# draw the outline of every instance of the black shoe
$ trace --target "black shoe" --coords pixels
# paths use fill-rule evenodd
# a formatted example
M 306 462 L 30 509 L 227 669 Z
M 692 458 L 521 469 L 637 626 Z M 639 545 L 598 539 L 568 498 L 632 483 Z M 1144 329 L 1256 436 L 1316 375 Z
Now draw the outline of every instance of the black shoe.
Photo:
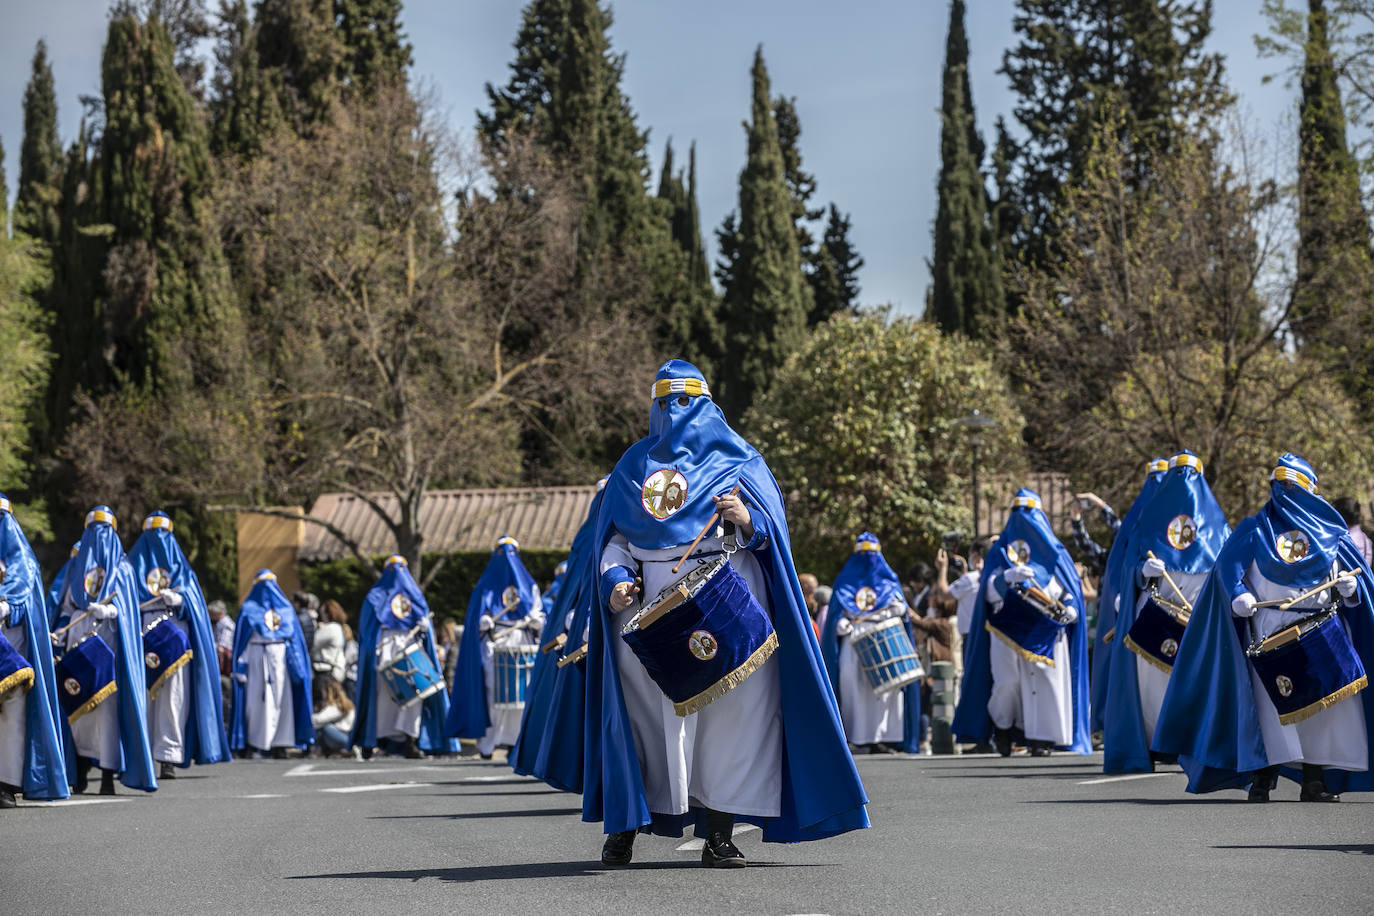
M 637 831 L 631 830 L 607 835 L 601 855 L 601 861 L 603 865 L 612 866 L 624 866 L 630 864 L 632 857 L 634 841 Z
M 83 794 L 89 789 L 89 772 L 91 768 L 91 764 L 88 759 L 82 758 L 77 760 L 76 769 L 76 781 L 73 786 L 73 790 L 74 794 Z
M 703 846 L 702 859 L 702 864 L 709 867 L 726 868 L 742 868 L 746 866 L 747 862 L 744 856 L 732 842 L 730 837 L 726 833 L 716 832 L 708 836 Z
M 287 759 L 287 749 L 284 747 L 274 747 L 271 751 L 271 758 L 275 760 Z
M 1050 757 L 1052 754 L 1052 743 L 1045 741 L 1031 741 L 1029 744 L 1029 752 L 1031 757 Z
M 0 783 L 0 809 L 17 808 L 17 802 L 16 795 L 20 789 L 16 786 L 12 786 L 4 783 Z
M 1176 754 L 1167 754 L 1154 751 L 1150 751 L 1149 753 L 1152 764 L 1178 765 L 1178 758 Z
M 1341 799 L 1339 794 L 1329 792 L 1322 781 L 1309 781 L 1304 783 L 1300 793 L 1300 802 L 1339 802 Z
M 995 729 L 994 736 L 994 745 L 997 752 L 1003 757 L 1007 757 L 1011 756 L 1012 750 L 1012 741 L 1010 729 Z
M 161 762 L 158 777 L 161 780 L 168 780 L 177 778 L 174 765 L 169 762 Z
M 992 744 L 986 743 L 980 743 L 973 746 L 968 753 L 973 754 L 986 754 L 996 752 L 995 748 Z
M 99 794 L 103 796 L 112 796 L 117 794 L 114 783 L 115 771 L 102 768 L 101 783 Z
M 426 756 L 419 747 L 416 738 L 407 736 L 404 748 L 404 755 L 406 759 L 422 759 Z

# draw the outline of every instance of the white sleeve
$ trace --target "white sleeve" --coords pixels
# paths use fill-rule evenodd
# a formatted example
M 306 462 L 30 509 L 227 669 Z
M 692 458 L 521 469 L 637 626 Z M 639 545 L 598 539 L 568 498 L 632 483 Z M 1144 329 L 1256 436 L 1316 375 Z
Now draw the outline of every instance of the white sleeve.
M 950 584 L 948 590 L 950 595 L 958 602 L 976 591 L 980 576 L 974 573 L 965 573 Z
M 623 535 L 617 532 L 610 539 L 602 554 L 599 573 L 604 573 L 615 566 L 623 566 L 633 570 L 638 570 L 639 565 L 630 552 L 628 541 Z
M 998 576 L 989 576 L 985 593 L 985 599 L 988 603 L 998 605 L 1003 603 L 1003 597 L 996 588 Z

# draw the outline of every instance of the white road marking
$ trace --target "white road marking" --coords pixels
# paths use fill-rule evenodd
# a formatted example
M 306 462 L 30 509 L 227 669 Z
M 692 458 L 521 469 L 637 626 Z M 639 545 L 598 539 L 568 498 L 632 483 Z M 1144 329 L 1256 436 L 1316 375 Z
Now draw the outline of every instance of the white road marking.
M 704 840 L 700 839 L 692 839 L 676 847 L 676 851 L 702 851 L 704 844 Z M 760 829 L 756 825 L 748 824 L 743 824 L 735 828 L 733 832 L 735 836 L 751 831 Z
M 367 764 L 359 764 L 358 766 L 344 769 L 320 769 L 314 764 L 307 763 L 298 765 L 284 773 L 283 777 L 357 775 L 372 776 L 416 770 L 433 771 L 448 769 L 444 767 L 428 765 L 382 766 Z
M 432 783 L 414 782 L 391 783 L 321 789 L 320 792 L 337 793 L 352 793 L 432 786 Z
M 249 795 L 239 796 L 239 798 L 246 799 L 269 799 L 286 797 L 285 795 L 277 794 L 253 794 Z
M 1163 773 L 1155 773 L 1133 774 L 1108 777 L 1078 782 L 1077 785 L 1095 785 L 1159 777 L 1175 775 L 1182 775 L 1171 772 L 1165 772 Z
M 72 806 L 128 802 L 131 798 L 73 798 L 61 800 L 43 801 L 36 800 L 32 801 L 25 800 L 21 805 L 27 807 L 49 807 Z

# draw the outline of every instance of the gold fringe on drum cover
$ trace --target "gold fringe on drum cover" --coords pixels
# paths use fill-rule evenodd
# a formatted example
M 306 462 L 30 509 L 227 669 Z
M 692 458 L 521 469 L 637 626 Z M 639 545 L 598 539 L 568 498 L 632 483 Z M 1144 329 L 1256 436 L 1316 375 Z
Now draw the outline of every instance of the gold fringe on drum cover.
M 1281 725 L 1291 725 L 1301 722 L 1341 701 L 1354 696 L 1368 685 L 1367 675 L 1360 678 L 1320 700 L 1292 712 L 1279 715 Z
M 1128 635 L 1124 639 L 1124 645 L 1141 659 L 1166 674 L 1172 674 L 1172 666 L 1161 661 L 1156 657 L 1144 649 Z
M 1022 658 L 1028 661 L 1042 663 L 1050 667 L 1056 667 L 1053 658 L 1042 656 L 1031 652 L 1020 645 L 989 623 L 985 623 L 985 629 L 1000 640 Z
M 69 724 L 73 724 L 83 716 L 92 710 L 117 691 L 117 683 L 112 681 L 96 693 L 81 706 L 72 712 L 68 717 Z
M 778 645 L 776 630 L 755 650 L 745 662 L 707 689 L 685 701 L 674 703 L 674 711 L 680 718 L 699 711 L 740 684 L 761 667 L 775 651 Z
M 164 682 L 191 661 L 193 656 L 193 650 L 188 650 L 185 654 L 166 668 L 154 683 L 148 689 L 148 697 L 150 701 L 156 699 Z
M 14 672 L 0 681 L 0 703 L 9 697 L 10 693 L 17 690 L 27 690 L 32 687 L 34 680 L 34 669 L 30 667 L 25 667 Z

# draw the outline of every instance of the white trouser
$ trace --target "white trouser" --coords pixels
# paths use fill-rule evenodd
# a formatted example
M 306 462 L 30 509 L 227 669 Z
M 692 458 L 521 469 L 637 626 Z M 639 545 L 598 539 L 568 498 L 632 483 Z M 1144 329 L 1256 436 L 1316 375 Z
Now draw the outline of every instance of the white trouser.
M 27 690 L 15 690 L 0 706 L 0 783 L 22 787 L 25 754 L 27 747 L 27 725 L 26 720 Z M 29 657 L 25 628 L 21 625 L 16 627 L 0 626 L 0 631 L 20 654 Z M 31 689 L 41 689 L 36 680 Z

